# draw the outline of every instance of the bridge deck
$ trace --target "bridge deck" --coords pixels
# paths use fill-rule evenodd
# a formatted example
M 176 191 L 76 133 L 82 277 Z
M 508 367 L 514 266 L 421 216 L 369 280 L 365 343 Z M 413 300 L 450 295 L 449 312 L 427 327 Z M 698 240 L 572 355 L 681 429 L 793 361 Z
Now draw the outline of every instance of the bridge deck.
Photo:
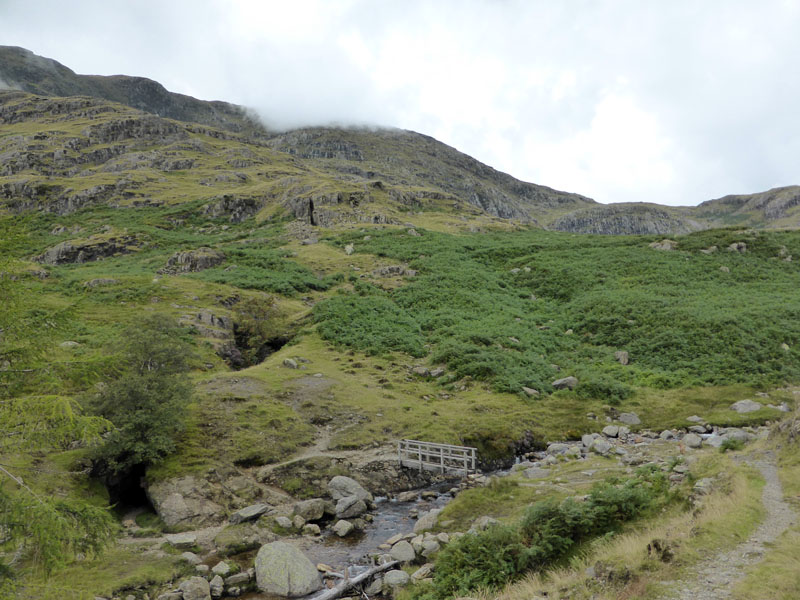
M 401 440 L 398 444 L 398 460 L 402 466 L 414 469 L 466 475 L 477 470 L 477 448 L 410 440 Z

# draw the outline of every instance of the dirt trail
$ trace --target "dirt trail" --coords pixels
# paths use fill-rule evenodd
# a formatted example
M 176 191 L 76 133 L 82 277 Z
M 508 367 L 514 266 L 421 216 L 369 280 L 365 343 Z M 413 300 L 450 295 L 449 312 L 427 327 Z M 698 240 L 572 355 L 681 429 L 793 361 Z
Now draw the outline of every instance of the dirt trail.
M 795 522 L 797 515 L 788 503 L 783 500 L 783 494 L 773 453 L 765 453 L 763 457 L 757 460 L 747 460 L 748 463 L 758 468 L 765 480 L 765 484 L 762 495 L 762 502 L 767 512 L 765 519 L 749 539 L 730 550 L 722 552 L 700 562 L 693 570 L 693 576 L 689 579 L 678 582 L 674 591 L 662 597 L 671 600 L 718 600 L 729 598 L 734 587 L 745 577 L 746 568 L 761 561 L 768 545 L 773 542 L 790 526 Z

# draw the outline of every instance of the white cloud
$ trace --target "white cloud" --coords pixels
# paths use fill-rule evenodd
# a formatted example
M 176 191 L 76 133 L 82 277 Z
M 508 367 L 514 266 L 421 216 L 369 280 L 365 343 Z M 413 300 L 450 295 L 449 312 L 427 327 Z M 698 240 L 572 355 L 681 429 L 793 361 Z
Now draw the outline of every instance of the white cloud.
M 222 99 L 254 106 L 273 125 L 284 127 L 331 123 L 381 124 L 413 129 L 432 136 L 519 178 L 582 193 L 604 202 L 644 200 L 688 205 L 728 193 L 753 192 L 798 181 L 795 169 L 800 151 L 800 113 L 795 108 L 800 82 L 794 75 L 800 55 L 800 3 L 796 0 L 715 0 L 648 3 L 637 0 L 569 0 L 557 3 L 541 0 L 407 0 L 189 1 L 88 0 L 74 4 L 50 0 L 5 0 L 0 8 L 5 43 L 24 46 L 84 73 L 144 75 L 160 81 L 169 89 L 207 99 Z

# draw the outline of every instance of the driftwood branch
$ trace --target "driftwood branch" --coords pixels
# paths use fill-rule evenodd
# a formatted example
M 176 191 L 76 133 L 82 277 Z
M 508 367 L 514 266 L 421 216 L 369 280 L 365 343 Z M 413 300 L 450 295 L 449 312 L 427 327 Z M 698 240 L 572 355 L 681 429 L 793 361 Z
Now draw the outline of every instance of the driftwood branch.
M 309 600 L 333 600 L 341 596 L 352 587 L 362 582 L 367 580 L 374 575 L 378 573 L 389 569 L 399 564 L 399 561 L 391 561 L 391 562 L 376 566 L 352 578 L 345 580 L 333 588 L 324 591 L 310 598 Z

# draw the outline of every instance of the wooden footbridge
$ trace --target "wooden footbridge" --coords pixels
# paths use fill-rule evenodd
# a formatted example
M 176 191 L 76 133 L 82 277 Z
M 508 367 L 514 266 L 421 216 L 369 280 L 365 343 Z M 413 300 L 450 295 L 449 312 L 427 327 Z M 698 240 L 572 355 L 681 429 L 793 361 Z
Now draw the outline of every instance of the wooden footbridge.
M 473 447 L 468 447 L 404 439 L 398 442 L 398 459 L 401 466 L 421 470 L 436 471 L 442 474 L 446 473 L 466 475 L 477 470 L 477 449 Z

